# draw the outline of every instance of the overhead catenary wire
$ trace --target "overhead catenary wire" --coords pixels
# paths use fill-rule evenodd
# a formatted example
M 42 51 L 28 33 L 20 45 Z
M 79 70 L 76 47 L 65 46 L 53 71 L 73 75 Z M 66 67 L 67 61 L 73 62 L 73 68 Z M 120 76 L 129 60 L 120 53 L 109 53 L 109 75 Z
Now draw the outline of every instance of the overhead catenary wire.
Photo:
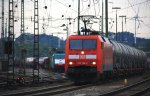
M 66 13 L 66 9 L 67 11 L 68 9 L 67 14 L 69 13 L 71 18 L 76 18 L 77 11 L 75 7 L 77 7 L 76 4 L 77 1 L 75 0 L 65 0 L 67 1 L 59 0 L 43 0 L 39 2 L 43 2 L 40 6 L 40 11 L 42 10 L 41 8 L 43 8 L 44 12 L 44 14 L 41 13 L 39 18 L 40 22 L 40 27 L 41 25 L 41 24 L 43 16 L 45 17 L 46 21 L 45 20 L 46 29 L 49 30 L 51 29 L 49 28 L 53 28 L 56 27 L 56 29 L 59 24 L 60 23 L 64 23 L 63 19 L 56 16 L 51 12 L 54 10 L 55 6 L 54 4 L 56 3 L 63 6 L 60 6 L 65 9 L 61 12 L 64 14 Z M 98 0 L 81 0 L 82 1 L 84 6 L 83 10 L 81 10 L 81 14 L 86 14 L 88 12 L 89 12 L 88 14 L 93 13 L 95 16 L 95 13 L 98 18 L 101 14 L 100 10 L 101 11 L 99 6 L 101 5 L 100 2 L 102 1 Z M 129 4 L 130 5 L 124 6 L 126 7 L 120 8 L 122 9 L 117 11 L 124 12 L 126 10 L 131 9 L 128 12 L 131 10 L 134 10 L 132 9 L 133 7 L 135 11 L 139 5 L 141 9 L 142 7 L 142 6 L 147 4 L 148 5 L 149 5 L 150 4 L 149 2 L 150 0 L 145 0 L 139 1 L 141 0 L 136 1 L 131 0 L 129 1 L 131 4 L 128 3 L 128 1 L 125 2 Z M 143 12 L 144 13 L 148 12 L 146 13 L 150 13 L 145 10 L 144 10 L 140 12 L 139 17 L 141 17 L 141 16 L 144 18 L 138 18 L 144 22 L 141 22 L 143 28 L 143 25 L 144 27 L 143 23 L 147 25 L 148 25 L 148 24 L 147 20 L 148 22 L 149 17 L 143 16 L 144 14 L 140 14 Z M 28 18 L 25 18 L 25 20 L 27 20 L 28 24 L 27 22 L 25 25 L 25 29 L 26 27 L 31 27 L 33 25 L 32 22 L 31 25 L 28 26 L 30 23 L 28 19 Z M 28 13 L 32 11 L 33 13 L 33 8 L 27 8 L 26 11 L 26 13 Z M 25 0 L 28 4 L 31 3 L 33 3 L 34 0 Z M 87 4 L 89 3 L 89 1 L 91 2 L 90 7 L 90 9 Z M 45 11 L 44 6 L 47 6 L 47 8 Z M 18 1 L 19 4 L 20 2 L 20 0 L 16 0 L 14 1 Z M 116 0 L 113 0 L 113 1 L 115 5 Z M 109 14 L 116 11 L 114 11 L 110 12 L 109 10 Z M 71 7 L 68 6 L 68 2 L 70 6 L 71 4 Z M 73 4 L 75 4 L 76 5 L 72 7 Z M 32 14 L 28 14 L 29 17 L 29 15 L 32 16 Z M 114 30 L 112 29 L 114 28 L 110 29 L 110 26 L 109 28 L 110 30 Z M 69 16 L 66 15 L 64 18 Z M 97 9 L 96 10 L 96 13 L 95 11 L 95 10 L 92 9 Z M 20 17 L 17 18 L 20 20 Z M 18 13 L 20 12 L 18 9 Z M 131 15 L 129 18 L 132 17 Z M 4 13 L 7 14 L 7 13 L 8 12 Z M 27 17 L 27 14 L 26 16 L 24 17 Z M 18 24 L 16 23 L 15 23 L 16 25 Z M 73 27 L 76 28 L 76 26 Z M 147 26 L 148 28 L 150 27 L 148 26 Z M 30 31 L 30 29 L 27 30 Z M 16 15 L 15 18 L 17 17 Z M 147 19 L 146 21 L 144 20 Z M 119 3 L 121 3 L 120 1 Z M 150 6 L 148 6 L 146 6 L 148 7 Z M 18 22 L 20 22 L 19 20 Z M 130 21 L 129 23 L 131 23 Z M 91 11 L 92 10 L 92 13 Z

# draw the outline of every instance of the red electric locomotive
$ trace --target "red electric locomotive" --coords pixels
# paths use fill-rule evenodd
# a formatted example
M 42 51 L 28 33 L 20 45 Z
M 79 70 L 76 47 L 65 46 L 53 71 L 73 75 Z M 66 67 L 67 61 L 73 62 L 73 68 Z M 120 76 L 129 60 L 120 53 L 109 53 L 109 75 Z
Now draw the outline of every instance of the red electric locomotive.
M 76 83 L 85 82 L 91 82 L 99 80 L 101 78 L 106 78 L 115 75 L 127 74 L 137 72 L 141 72 L 144 70 L 146 62 L 146 56 L 144 52 L 140 50 L 134 48 L 127 45 L 122 44 L 114 41 L 112 41 L 99 35 L 77 35 L 75 36 L 69 36 L 69 37 L 66 42 L 65 67 L 65 71 L 68 77 L 69 78 Z

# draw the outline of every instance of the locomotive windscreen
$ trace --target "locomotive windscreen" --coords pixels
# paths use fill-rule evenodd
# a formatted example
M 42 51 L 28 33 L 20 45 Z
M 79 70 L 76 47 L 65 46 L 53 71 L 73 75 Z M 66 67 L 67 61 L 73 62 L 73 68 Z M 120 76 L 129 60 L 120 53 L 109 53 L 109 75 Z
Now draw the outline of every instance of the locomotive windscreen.
M 56 54 L 55 59 L 64 59 L 66 57 L 63 55 L 57 55 Z
M 89 49 L 96 49 L 96 40 L 85 40 L 81 39 L 83 40 L 70 40 L 70 49 L 75 50 Z

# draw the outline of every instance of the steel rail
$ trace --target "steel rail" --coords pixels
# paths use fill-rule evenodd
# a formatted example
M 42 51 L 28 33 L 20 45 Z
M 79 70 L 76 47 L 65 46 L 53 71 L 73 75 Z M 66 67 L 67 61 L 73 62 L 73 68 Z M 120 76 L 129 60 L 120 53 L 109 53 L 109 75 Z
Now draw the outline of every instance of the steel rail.
M 122 88 L 115 90 L 102 94 L 98 95 L 101 96 L 116 96 L 114 95 L 124 92 L 122 91 L 126 91 L 129 90 L 131 88 L 138 86 L 146 82 L 150 81 L 150 78 L 146 79 L 142 81 L 136 83 Z M 134 95 L 133 94 L 133 96 L 134 96 Z
M 43 96 L 54 95 L 68 92 L 80 89 L 88 87 L 93 86 L 92 84 L 86 84 L 88 85 L 74 86 L 69 86 L 65 88 L 63 88 L 63 87 L 56 90 L 51 90 L 43 92 L 39 92 L 35 94 L 29 94 L 25 96 Z
M 51 90 L 56 90 L 56 89 L 68 87 L 73 85 L 74 84 L 71 83 L 67 84 L 55 86 L 46 87 L 38 89 L 28 90 L 22 91 L 21 89 L 21 92 L 14 92 L 6 94 L 0 94 L 3 96 L 20 96 L 25 95 L 36 94 L 40 92 L 40 93 Z
M 129 96 L 140 96 L 146 93 L 150 90 L 150 87 L 146 87 L 148 88 L 144 88 L 144 89 L 137 92 Z

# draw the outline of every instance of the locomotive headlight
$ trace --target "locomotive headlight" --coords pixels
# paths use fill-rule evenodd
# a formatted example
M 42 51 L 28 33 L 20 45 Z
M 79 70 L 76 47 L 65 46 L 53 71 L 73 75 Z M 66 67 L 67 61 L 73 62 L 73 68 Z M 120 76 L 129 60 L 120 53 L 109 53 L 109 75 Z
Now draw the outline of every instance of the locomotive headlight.
M 73 63 L 74 62 L 69 62 L 69 65 L 72 65 Z
M 96 62 L 92 62 L 93 65 L 96 65 Z
M 81 54 L 84 54 L 84 51 L 81 51 Z

